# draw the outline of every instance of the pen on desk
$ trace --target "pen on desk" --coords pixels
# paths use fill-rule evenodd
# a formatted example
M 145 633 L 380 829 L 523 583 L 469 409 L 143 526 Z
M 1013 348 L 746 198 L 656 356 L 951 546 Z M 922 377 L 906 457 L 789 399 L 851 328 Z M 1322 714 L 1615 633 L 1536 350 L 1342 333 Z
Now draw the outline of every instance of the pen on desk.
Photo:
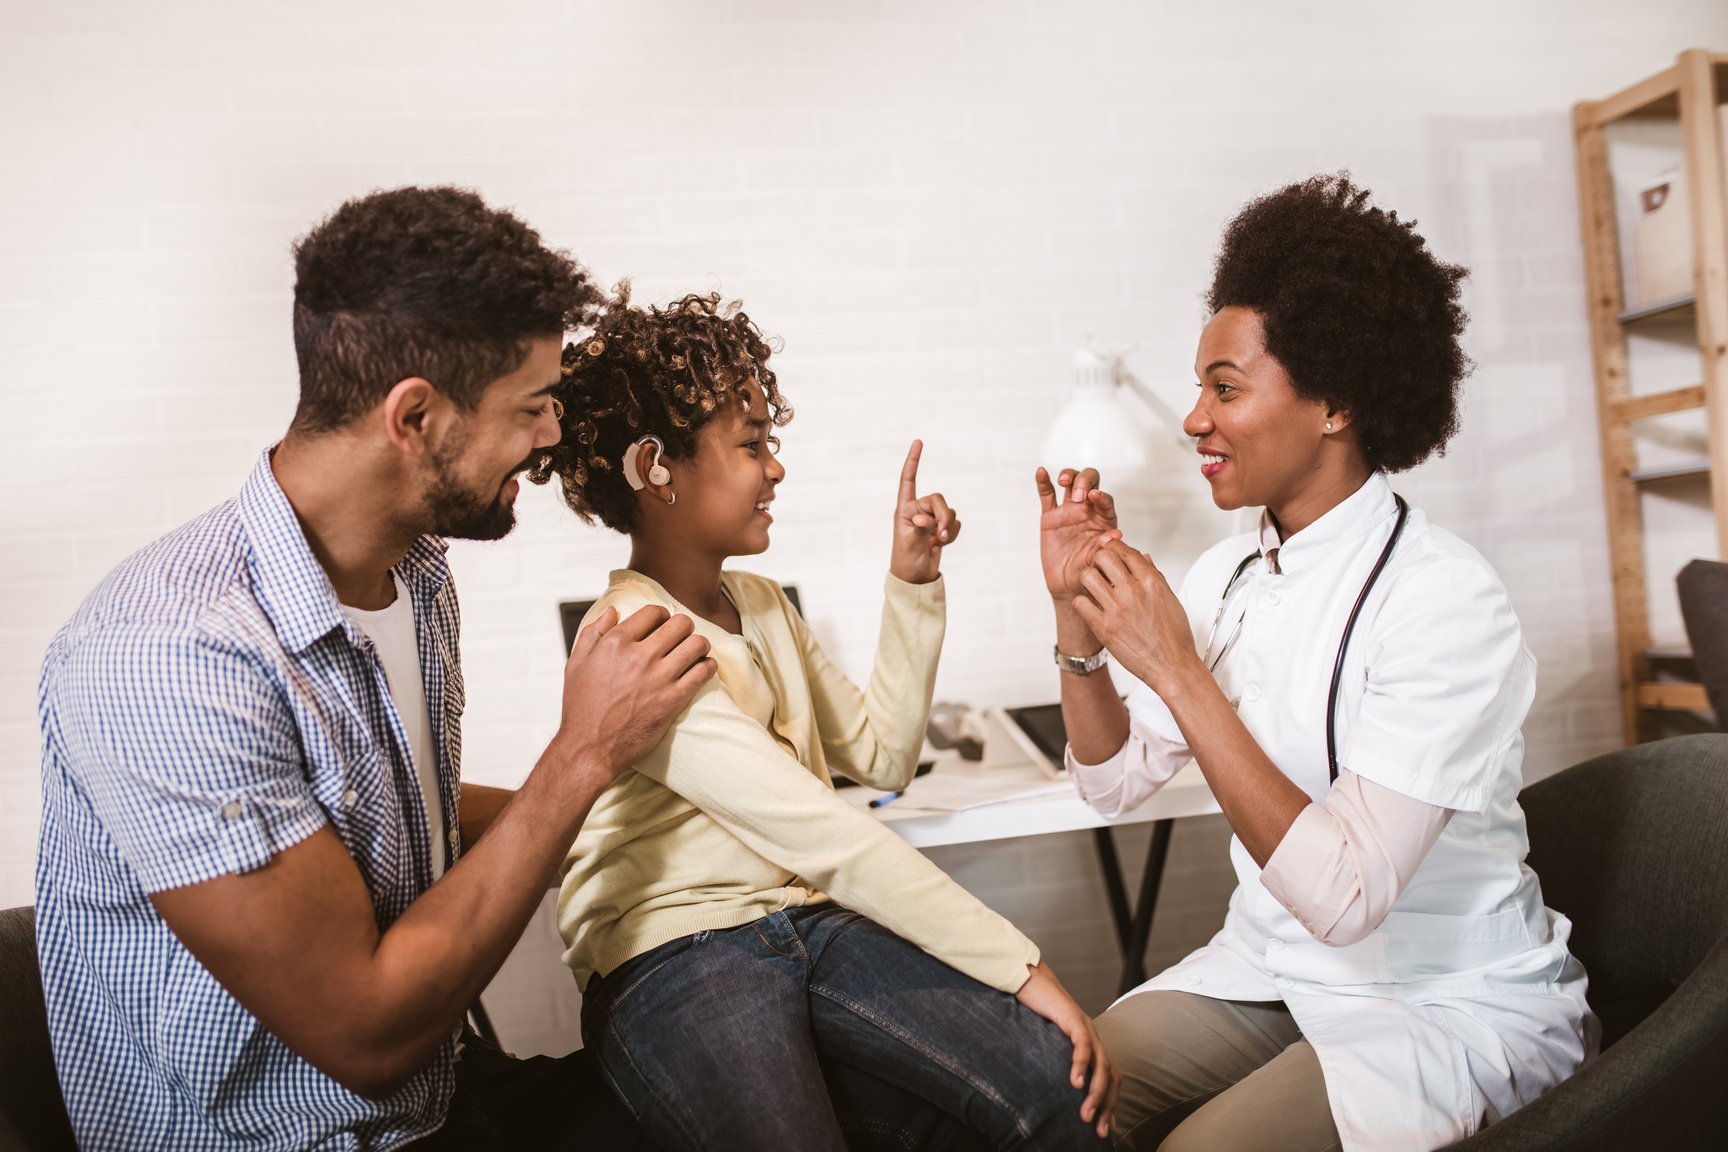
M 882 807 L 894 801 L 903 795 L 903 791 L 891 791 L 869 801 L 869 807 L 873 809 Z

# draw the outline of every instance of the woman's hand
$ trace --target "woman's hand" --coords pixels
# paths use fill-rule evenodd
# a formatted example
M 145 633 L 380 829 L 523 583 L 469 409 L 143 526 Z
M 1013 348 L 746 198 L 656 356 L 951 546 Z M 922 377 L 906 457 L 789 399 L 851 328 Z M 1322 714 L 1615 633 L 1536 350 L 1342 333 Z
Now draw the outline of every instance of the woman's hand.
M 1040 467 L 1036 473 L 1036 483 L 1042 509 L 1040 520 L 1040 556 L 1047 589 L 1060 608 L 1082 592 L 1081 576 L 1091 565 L 1094 555 L 1108 542 L 1120 539 L 1113 497 L 1098 488 L 1100 478 L 1096 469 L 1062 469 L 1054 486 L 1046 469 Z M 1064 497 L 1059 504 L 1056 498 L 1058 485 Z
M 1166 580 L 1150 558 L 1117 539 L 1099 548 L 1078 579 L 1084 592 L 1072 601 L 1073 609 L 1119 664 L 1168 701 L 1168 691 L 1180 677 L 1196 673 L 1206 677 L 1205 666 L 1197 651 L 1187 614 Z
M 900 478 L 890 565 L 890 573 L 906 583 L 919 584 L 931 582 L 939 576 L 941 550 L 956 539 L 961 529 L 961 523 L 940 493 L 918 496 L 916 489 L 917 471 L 922 449 L 922 440 L 914 440 L 906 457 Z
M 1083 1122 L 1094 1124 L 1099 1137 L 1109 1137 L 1118 1096 L 1120 1075 L 1105 1053 L 1091 1018 L 1076 1004 L 1051 970 L 1042 962 L 1031 968 L 1029 977 L 1016 995 L 1020 1003 L 1057 1026 L 1071 1041 L 1073 1048 L 1070 1082 L 1075 1088 L 1088 1088 L 1080 1113 Z

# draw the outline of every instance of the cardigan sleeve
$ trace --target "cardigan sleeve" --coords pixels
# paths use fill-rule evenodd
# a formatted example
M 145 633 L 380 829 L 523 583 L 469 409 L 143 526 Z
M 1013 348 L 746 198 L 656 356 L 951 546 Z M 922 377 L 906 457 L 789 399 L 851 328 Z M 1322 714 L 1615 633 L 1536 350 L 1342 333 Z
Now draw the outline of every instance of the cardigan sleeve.
M 1017 992 L 1040 955 L 1037 948 L 1009 922 L 979 902 L 909 844 L 867 814 L 845 802 L 739 708 L 719 681 L 710 681 L 657 749 L 635 765 L 637 771 L 678 793 L 727 830 L 749 850 L 969 976 L 1008 993 Z
M 905 787 L 915 774 L 933 696 L 935 677 L 945 630 L 945 588 L 942 578 L 920 586 L 888 576 L 875 663 L 867 689 L 862 692 L 832 663 L 800 620 L 796 625 L 797 639 L 810 691 L 815 723 L 827 763 L 852 779 L 875 788 L 894 790 Z

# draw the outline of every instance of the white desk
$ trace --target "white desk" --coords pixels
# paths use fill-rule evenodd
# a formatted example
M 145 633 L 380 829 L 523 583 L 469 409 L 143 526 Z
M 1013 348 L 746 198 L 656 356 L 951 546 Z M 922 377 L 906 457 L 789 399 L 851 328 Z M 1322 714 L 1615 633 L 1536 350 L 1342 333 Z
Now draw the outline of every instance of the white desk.
M 1124 992 L 1145 981 L 1144 959 L 1174 819 L 1221 811 L 1197 766 L 1191 763 L 1142 806 L 1111 820 L 1099 815 L 1070 788 L 1061 794 L 996 803 L 961 811 L 931 812 L 917 810 L 918 783 L 916 779 L 901 797 L 882 807 L 869 809 L 869 801 L 885 793 L 855 786 L 841 790 L 848 801 L 866 809 L 913 845 L 921 848 L 1092 829 L 1123 963 L 1120 988 Z M 1130 911 L 1122 869 L 1110 829 L 1116 825 L 1155 823 L 1137 902 Z M 934 772 L 998 778 L 1009 773 L 1031 785 L 1050 779 L 1032 762 L 970 764 L 946 753 L 938 758 Z

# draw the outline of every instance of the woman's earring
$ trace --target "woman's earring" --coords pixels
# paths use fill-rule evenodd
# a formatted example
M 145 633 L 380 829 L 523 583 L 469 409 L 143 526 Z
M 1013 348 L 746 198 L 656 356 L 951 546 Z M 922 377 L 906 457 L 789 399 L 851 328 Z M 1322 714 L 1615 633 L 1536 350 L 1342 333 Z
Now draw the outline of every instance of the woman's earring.
M 671 492 L 666 500 L 667 505 L 670 506 L 675 505 L 677 498 L 677 494 Z
M 1325 431 L 1332 431 L 1334 426 L 1332 422 L 1325 422 Z

